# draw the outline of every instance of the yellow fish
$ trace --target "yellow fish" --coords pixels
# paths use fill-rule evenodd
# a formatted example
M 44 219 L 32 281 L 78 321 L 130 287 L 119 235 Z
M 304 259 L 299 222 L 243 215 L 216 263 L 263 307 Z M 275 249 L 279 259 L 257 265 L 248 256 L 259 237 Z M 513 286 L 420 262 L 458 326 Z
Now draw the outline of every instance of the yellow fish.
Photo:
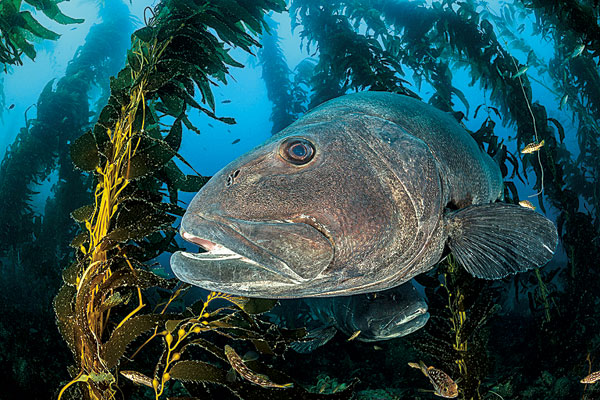
M 248 368 L 242 358 L 237 354 L 233 348 L 226 344 L 225 349 L 225 354 L 231 365 L 233 369 L 241 375 L 245 379 L 249 381 L 262 387 L 283 388 L 288 388 L 293 386 L 293 383 L 282 384 L 278 384 L 271 381 L 265 375 L 257 374 Z
M 358 330 L 354 332 L 347 340 L 347 341 L 351 341 L 355 339 L 357 337 L 358 337 L 361 332 L 361 330 Z
M 527 145 L 521 150 L 521 153 L 526 154 L 530 154 L 540 150 L 544 145 L 545 141 L 543 139 L 542 141 L 538 143 L 534 142 Z
M 519 201 L 519 205 L 523 207 L 525 207 L 530 209 L 535 210 L 535 207 L 530 201 L 526 200 L 521 200 L 523 201 Z
M 458 385 L 454 382 L 450 376 L 443 371 L 435 368 L 432 366 L 427 367 L 421 360 L 419 363 L 415 363 L 409 362 L 408 365 L 413 368 L 419 369 L 430 381 L 434 388 L 434 394 L 444 398 L 454 398 L 458 397 Z
M 587 384 L 593 384 L 600 380 L 600 371 L 597 371 L 592 373 L 580 380 L 580 383 Z

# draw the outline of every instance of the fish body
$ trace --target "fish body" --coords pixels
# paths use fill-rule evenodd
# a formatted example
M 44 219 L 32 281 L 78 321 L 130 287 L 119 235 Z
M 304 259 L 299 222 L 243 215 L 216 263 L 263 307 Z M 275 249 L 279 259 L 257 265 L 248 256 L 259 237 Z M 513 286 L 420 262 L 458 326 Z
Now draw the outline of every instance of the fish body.
M 543 139 L 542 141 L 538 143 L 534 142 L 527 145 L 521 150 L 521 153 L 526 154 L 530 154 L 538 151 L 544 146 L 545 142 Z
M 138 385 L 142 385 L 151 388 L 153 387 L 151 378 L 143 374 L 136 371 L 130 370 L 123 370 L 119 372 L 125 377 L 130 380 L 134 383 Z
M 418 292 L 411 281 L 394 288 L 381 292 L 348 296 L 320 297 L 302 299 L 310 308 L 311 315 L 320 322 L 320 326 L 309 331 L 306 340 L 291 345 L 297 352 L 308 353 L 327 342 L 339 331 L 348 336 L 348 340 L 356 340 L 364 342 L 376 342 L 405 336 L 419 329 L 425 325 L 429 318 L 427 303 Z
M 428 377 L 434 389 L 434 394 L 444 398 L 454 398 L 458 397 L 458 386 L 454 380 L 447 374 L 443 371 L 432 366 L 427 367 L 421 360 L 419 363 L 407 363 L 413 368 L 421 370 L 426 377 Z
M 262 387 L 284 388 L 288 388 L 294 385 L 291 383 L 281 385 L 273 382 L 269 380 L 266 376 L 254 372 L 247 367 L 244 361 L 235 351 L 231 346 L 227 345 L 225 347 L 225 354 L 233 369 L 241 375 L 245 379 L 253 383 Z
M 526 200 L 522 200 L 523 201 L 519 201 L 518 205 L 519 203 L 520 206 L 528 208 L 532 210 L 535 210 L 535 207 L 530 201 Z
M 384 92 L 365 92 L 343 96 L 324 103 L 258 147 L 235 160 L 218 172 L 195 196 L 182 219 L 180 232 L 183 238 L 204 248 L 202 253 L 176 252 L 171 259 L 172 270 L 180 280 L 211 290 L 251 297 L 268 298 L 288 298 L 342 296 L 380 291 L 395 287 L 434 267 L 447 247 L 468 272 L 480 278 L 495 279 L 543 265 L 552 257 L 558 238 L 553 223 L 538 213 L 520 206 L 496 202 L 501 196 L 503 183 L 499 167 L 477 144 L 465 129 L 450 115 L 412 98 Z
M 592 373 L 580 380 L 581 383 L 586 384 L 593 384 L 599 381 L 600 379 L 600 371 L 597 371 Z

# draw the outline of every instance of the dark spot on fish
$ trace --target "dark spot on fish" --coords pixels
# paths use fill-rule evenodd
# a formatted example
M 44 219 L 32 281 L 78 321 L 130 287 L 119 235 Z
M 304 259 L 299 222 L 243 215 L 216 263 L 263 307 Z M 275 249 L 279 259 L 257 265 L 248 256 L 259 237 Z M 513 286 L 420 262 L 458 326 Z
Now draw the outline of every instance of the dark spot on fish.
M 241 141 L 239 140 L 241 139 L 236 139 L 230 144 L 235 144 Z
M 224 104 L 231 103 L 231 100 L 223 100 L 222 103 Z

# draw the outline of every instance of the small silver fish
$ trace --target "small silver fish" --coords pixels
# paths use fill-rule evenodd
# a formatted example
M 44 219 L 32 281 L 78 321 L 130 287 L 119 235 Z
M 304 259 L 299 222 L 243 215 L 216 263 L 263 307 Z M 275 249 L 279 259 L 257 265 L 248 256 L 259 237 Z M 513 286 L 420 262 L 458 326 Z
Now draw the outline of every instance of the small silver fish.
M 408 365 L 413 368 L 419 369 L 430 381 L 434 388 L 434 394 L 444 398 L 454 398 L 458 397 L 458 386 L 454 380 L 447 374 L 443 371 L 435 368 L 432 366 L 427 367 L 421 360 L 419 363 L 415 363 L 409 362 Z

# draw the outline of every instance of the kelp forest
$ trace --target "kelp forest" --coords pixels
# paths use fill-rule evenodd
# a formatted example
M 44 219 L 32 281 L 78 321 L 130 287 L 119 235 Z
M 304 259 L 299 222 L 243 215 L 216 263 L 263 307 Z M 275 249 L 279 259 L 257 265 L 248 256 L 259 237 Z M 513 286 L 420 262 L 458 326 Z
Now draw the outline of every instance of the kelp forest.
M 600 4 L 587 0 L 432 1 L 357 0 L 158 0 L 134 17 L 126 0 L 97 0 L 98 17 L 61 75 L 46 83 L 36 102 L 28 108 L 0 163 L 0 367 L 3 399 L 374 399 L 435 399 L 430 380 L 407 364 L 421 361 L 447 373 L 458 385 L 458 399 L 600 399 L 600 387 L 579 381 L 600 368 Z M 180 194 L 196 192 L 210 179 L 179 151 L 186 136 L 201 135 L 207 129 L 191 116 L 235 127 L 237 114 L 226 111 L 213 92 L 231 83 L 234 71 L 253 66 L 262 70 L 273 134 L 281 130 L 312 108 L 342 94 L 363 91 L 387 91 L 417 98 L 453 115 L 502 169 L 505 202 L 534 206 L 556 223 L 561 244 L 553 260 L 547 266 L 494 281 L 473 278 L 450 256 L 432 270 L 415 278 L 425 292 L 430 318 L 425 327 L 405 337 L 373 343 L 350 340 L 340 334 L 310 354 L 296 353 L 291 347 L 308 333 L 297 315 L 276 314 L 279 302 L 200 291 L 175 279 L 161 256 L 183 248 L 177 225 L 187 206 Z M 84 22 L 80 15 L 65 15 L 61 0 L 1 0 L 0 5 L 0 89 L 25 62 L 35 62 L 42 44 L 62 40 L 46 23 L 75 26 Z M 282 23 L 287 18 L 305 56 L 297 65 L 288 65 Z M 51 176 L 56 178 L 42 213 L 31 207 L 39 186 Z M 0 115 L 12 108 L 0 94 Z M 529 144 L 537 144 L 537 151 L 521 152 Z

